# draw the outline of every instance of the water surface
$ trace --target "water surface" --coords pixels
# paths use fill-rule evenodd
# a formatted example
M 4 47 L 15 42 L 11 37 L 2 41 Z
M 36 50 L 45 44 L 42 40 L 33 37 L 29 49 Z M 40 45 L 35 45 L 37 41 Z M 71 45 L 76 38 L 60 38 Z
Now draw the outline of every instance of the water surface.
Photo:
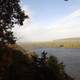
M 65 65 L 65 69 L 68 74 L 72 76 L 77 80 L 80 80 L 80 49 L 73 48 L 75 49 L 67 48 L 68 49 L 64 48 L 39 48 L 32 50 L 36 52 L 39 54 L 44 50 L 49 53 L 47 54 L 49 55 L 53 55 L 57 57 L 59 61 L 62 61 Z

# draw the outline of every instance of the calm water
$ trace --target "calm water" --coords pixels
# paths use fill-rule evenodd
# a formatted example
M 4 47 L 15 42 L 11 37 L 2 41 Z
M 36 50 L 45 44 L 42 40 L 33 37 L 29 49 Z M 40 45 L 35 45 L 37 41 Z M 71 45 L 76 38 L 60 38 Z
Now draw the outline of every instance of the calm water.
M 68 74 L 72 76 L 77 80 L 80 80 L 80 49 L 72 49 L 58 48 L 48 48 L 42 49 L 44 48 L 40 49 L 42 48 L 38 49 L 35 49 L 33 50 L 39 54 L 44 50 L 49 53 L 47 54 L 49 55 L 53 55 L 57 57 L 59 61 L 62 61 L 65 65 L 65 69 Z

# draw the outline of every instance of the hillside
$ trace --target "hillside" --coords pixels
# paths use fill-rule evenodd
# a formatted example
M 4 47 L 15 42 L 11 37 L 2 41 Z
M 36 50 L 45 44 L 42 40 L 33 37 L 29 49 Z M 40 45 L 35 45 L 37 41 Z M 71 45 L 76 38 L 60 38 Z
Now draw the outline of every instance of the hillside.
M 59 47 L 68 48 L 80 48 L 80 38 L 66 38 L 64 39 L 60 39 L 47 42 L 41 42 L 27 43 L 18 43 L 19 45 L 25 49 L 29 49 L 38 48 L 61 48 Z

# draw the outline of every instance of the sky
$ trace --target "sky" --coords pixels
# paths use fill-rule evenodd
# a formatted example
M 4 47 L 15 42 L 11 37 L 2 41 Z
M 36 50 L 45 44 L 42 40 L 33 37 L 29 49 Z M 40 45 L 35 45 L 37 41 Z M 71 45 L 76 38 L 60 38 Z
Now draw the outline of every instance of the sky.
M 71 0 L 67 1 L 61 0 L 22 0 L 21 5 L 22 9 L 26 11 L 24 12 L 29 15 L 30 18 L 25 20 L 24 23 L 25 24 L 21 27 L 18 27 L 18 26 L 13 29 L 14 30 L 14 34 L 17 38 L 18 41 L 23 42 L 34 42 L 38 41 L 36 42 L 43 41 L 51 41 L 55 39 L 69 38 L 76 37 L 80 37 L 80 0 Z

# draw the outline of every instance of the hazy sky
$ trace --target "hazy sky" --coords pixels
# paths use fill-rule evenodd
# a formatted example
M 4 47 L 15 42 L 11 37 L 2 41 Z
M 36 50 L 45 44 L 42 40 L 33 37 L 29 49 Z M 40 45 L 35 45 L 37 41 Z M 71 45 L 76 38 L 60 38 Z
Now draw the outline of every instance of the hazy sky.
M 67 1 L 61 0 L 22 0 L 22 7 L 25 11 L 25 12 L 29 14 L 30 18 L 29 20 L 25 20 L 23 27 L 18 27 L 14 29 L 15 31 L 15 36 L 17 36 L 20 42 L 21 41 L 31 42 L 36 41 L 47 41 L 55 39 L 58 39 L 72 37 L 80 37 L 80 0 L 71 0 Z

